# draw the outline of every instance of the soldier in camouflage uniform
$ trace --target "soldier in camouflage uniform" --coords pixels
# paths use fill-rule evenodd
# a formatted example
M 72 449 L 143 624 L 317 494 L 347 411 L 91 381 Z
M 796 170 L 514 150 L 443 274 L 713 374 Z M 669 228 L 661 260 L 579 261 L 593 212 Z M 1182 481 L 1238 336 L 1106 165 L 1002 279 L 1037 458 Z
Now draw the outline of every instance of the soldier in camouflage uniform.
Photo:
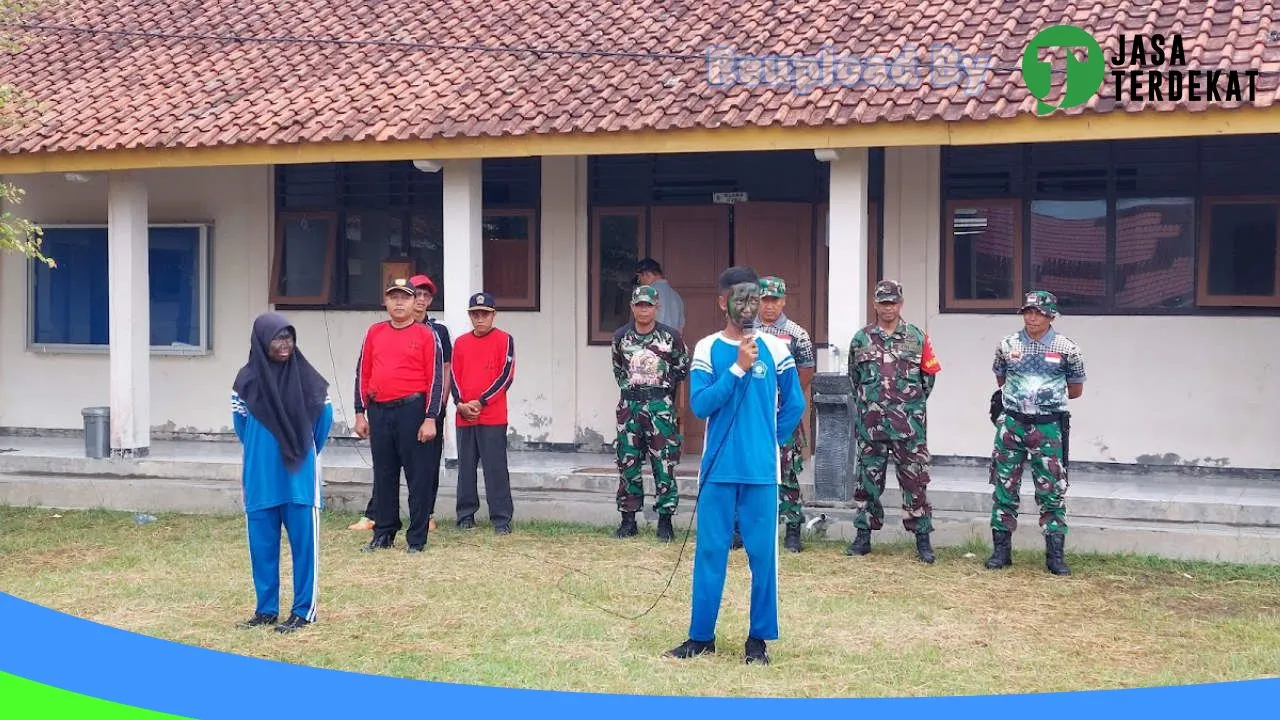
M 615 331 L 612 343 L 613 371 L 622 393 L 617 410 L 617 460 L 620 477 L 616 503 L 623 519 L 614 536 L 620 538 L 638 535 L 635 513 L 642 507 L 644 493 L 642 471 L 645 456 L 649 456 L 655 480 L 655 510 L 659 516 L 657 536 L 662 541 L 673 541 L 672 516 L 677 509 L 678 495 L 675 473 L 681 454 L 682 437 L 678 430 L 673 401 L 679 383 L 689 376 L 691 357 L 679 331 L 656 321 L 659 292 L 650 286 L 641 284 L 633 292 L 631 302 L 633 321 Z
M 785 316 L 786 283 L 781 277 L 772 276 L 761 279 L 760 317 L 762 330 L 779 338 L 788 344 L 800 376 L 802 389 L 807 392 L 816 368 L 816 358 L 813 344 L 808 333 L 796 323 Z M 781 474 L 779 486 L 779 519 L 786 527 L 784 546 L 792 552 L 802 552 L 801 528 L 804 518 L 802 510 L 799 475 L 803 469 L 803 449 L 807 444 L 802 421 L 788 443 L 781 448 Z
M 926 405 L 941 367 L 928 336 L 919 328 L 900 319 L 903 296 L 901 284 L 886 279 L 875 286 L 874 297 L 877 322 L 857 331 L 850 345 L 848 371 L 852 382 L 855 407 L 855 433 L 858 444 L 857 481 L 854 493 L 857 535 L 845 553 L 863 555 L 871 551 L 871 532 L 882 528 L 884 510 L 881 502 L 890 455 L 895 462 L 897 479 L 903 493 L 903 526 L 916 535 L 917 555 L 923 562 L 932 563 L 935 558 L 931 545 L 932 511 L 926 492 L 931 457 L 927 447 Z
M 1086 373 L 1081 350 L 1075 342 L 1052 329 L 1052 321 L 1059 316 L 1056 296 L 1046 291 L 1032 291 L 1025 296 L 1022 311 L 1025 328 L 1000 340 L 992 366 L 1002 398 L 991 463 L 990 480 L 994 486 L 991 524 L 994 550 L 984 566 L 994 570 L 1011 565 L 1011 538 L 1016 528 L 1023 463 L 1029 461 L 1046 544 L 1046 568 L 1055 575 L 1071 574 L 1063 556 L 1066 525 L 1065 494 L 1068 488 L 1066 452 L 1069 426 L 1068 400 L 1082 396 Z

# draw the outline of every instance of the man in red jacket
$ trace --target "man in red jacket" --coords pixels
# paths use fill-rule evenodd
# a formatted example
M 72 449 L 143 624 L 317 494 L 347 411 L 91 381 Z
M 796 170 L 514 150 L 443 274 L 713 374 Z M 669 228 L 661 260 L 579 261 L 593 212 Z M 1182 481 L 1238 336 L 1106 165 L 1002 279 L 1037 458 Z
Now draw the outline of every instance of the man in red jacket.
M 513 511 L 513 505 L 507 461 L 507 393 L 513 380 L 515 366 L 513 337 L 494 326 L 496 311 L 493 298 L 487 291 L 471 295 L 468 313 L 474 330 L 458 337 L 453 344 L 452 369 L 452 393 L 457 411 L 458 484 L 456 509 L 458 527 L 464 529 L 475 528 L 474 514 L 480 507 L 477 485 L 477 471 L 482 464 L 489 515 L 497 534 L 509 534 Z
M 409 493 L 410 522 L 405 536 L 408 553 L 425 551 L 428 529 L 431 442 L 438 436 L 437 420 L 443 401 L 443 352 L 435 332 L 428 325 L 414 321 L 414 289 L 408 281 L 396 278 L 384 293 L 389 320 L 373 324 L 367 331 L 360 358 L 359 395 L 368 411 L 368 418 L 357 416 L 356 435 L 370 437 L 374 472 L 374 524 L 372 541 L 363 550 L 370 551 L 391 547 L 400 528 L 399 477 L 403 468 Z

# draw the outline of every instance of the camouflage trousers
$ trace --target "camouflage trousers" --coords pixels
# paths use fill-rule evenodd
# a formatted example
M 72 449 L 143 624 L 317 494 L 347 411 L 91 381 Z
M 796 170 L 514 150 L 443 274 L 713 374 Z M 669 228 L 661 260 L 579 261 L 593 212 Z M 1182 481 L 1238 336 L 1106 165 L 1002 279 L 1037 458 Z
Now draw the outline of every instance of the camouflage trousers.
M 803 426 L 798 426 L 790 441 L 781 448 L 781 474 L 779 486 L 779 518 L 782 523 L 789 525 L 800 524 L 804 519 L 802 508 L 799 476 L 803 469 L 803 450 L 807 444 Z
M 643 476 L 642 472 L 645 458 L 649 459 L 654 477 L 655 489 L 654 510 L 663 515 L 675 513 L 678 503 L 678 492 L 675 471 L 681 455 L 682 437 L 678 430 L 675 412 L 669 400 L 638 401 L 621 400 L 617 409 L 617 462 L 620 478 L 617 494 L 617 506 L 620 512 L 636 512 L 642 507 L 644 495 Z
M 927 486 L 930 480 L 929 469 L 931 457 L 924 439 L 919 437 L 890 441 L 868 441 L 858 437 L 857 483 L 853 493 L 856 512 L 854 523 L 857 529 L 879 530 L 883 527 L 884 509 L 881 500 L 885 487 L 888 463 L 891 456 L 894 461 L 898 483 L 902 491 L 903 526 L 910 533 L 928 533 L 932 531 L 932 509 L 927 498 Z
M 1039 424 L 1025 422 L 1005 414 L 997 427 L 990 469 L 990 481 L 994 486 L 991 526 L 994 530 L 1011 532 L 1016 531 L 1020 489 L 1024 462 L 1030 464 L 1035 491 L 1035 498 L 1040 510 L 1039 524 L 1046 534 L 1067 533 L 1065 497 L 1068 486 L 1067 476 L 1062 461 L 1062 439 L 1059 425 L 1055 422 Z

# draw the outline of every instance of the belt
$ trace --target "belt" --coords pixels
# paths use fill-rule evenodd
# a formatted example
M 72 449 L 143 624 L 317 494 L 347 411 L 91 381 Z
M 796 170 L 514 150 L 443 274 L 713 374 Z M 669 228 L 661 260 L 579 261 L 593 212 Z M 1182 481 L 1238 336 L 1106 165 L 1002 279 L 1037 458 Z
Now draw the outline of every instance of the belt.
M 621 394 L 623 399 L 631 401 L 652 401 L 666 399 L 672 397 L 672 392 L 666 388 L 658 387 L 632 387 L 622 389 Z
M 414 402 L 423 402 L 425 399 L 425 393 L 415 393 L 410 395 L 387 401 L 370 400 L 370 405 L 382 408 L 392 408 L 402 406 Z
M 1042 424 L 1055 423 L 1060 421 L 1062 417 L 1063 413 L 1055 413 L 1036 415 L 1030 415 L 1006 410 L 1006 414 L 1025 423 L 1032 424 Z

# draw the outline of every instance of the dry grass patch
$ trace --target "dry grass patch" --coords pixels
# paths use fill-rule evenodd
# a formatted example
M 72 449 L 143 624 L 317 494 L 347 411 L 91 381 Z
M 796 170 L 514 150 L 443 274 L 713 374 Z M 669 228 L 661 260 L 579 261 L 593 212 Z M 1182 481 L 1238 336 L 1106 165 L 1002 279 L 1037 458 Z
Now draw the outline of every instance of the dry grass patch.
M 782 640 L 771 645 L 773 667 L 745 667 L 741 661 L 750 598 L 745 554 L 733 552 L 720 622 L 719 655 L 681 663 L 660 655 L 686 637 L 692 546 L 688 547 L 668 593 L 645 618 L 627 620 L 650 606 L 666 584 L 681 547 L 645 537 L 620 543 L 603 528 L 516 524 L 516 534 L 498 538 L 486 526 L 465 534 L 442 524 L 425 555 L 357 552 L 367 536 L 345 530 L 351 516 L 325 514 L 322 534 L 320 623 L 292 636 L 233 627 L 254 609 L 243 517 L 165 515 L 152 524 L 138 525 L 131 514 L 0 508 L 0 590 L 97 622 L 162 638 L 244 655 L 343 670 L 443 681 L 545 689 L 656 694 L 788 696 L 876 696 L 1034 692 L 1218 681 L 1253 677 L 1280 665 L 1280 569 L 1176 562 L 1130 557 L 1070 556 L 1075 576 L 1059 579 L 1044 573 L 1042 554 L 1019 552 L 1013 568 L 996 574 L 982 569 L 983 547 L 940 549 L 938 565 L 920 566 L 906 546 L 878 546 L 870 557 L 845 558 L 841 544 L 811 541 L 805 554 L 781 556 Z M 283 558 L 282 603 L 286 609 L 291 595 L 287 546 Z

